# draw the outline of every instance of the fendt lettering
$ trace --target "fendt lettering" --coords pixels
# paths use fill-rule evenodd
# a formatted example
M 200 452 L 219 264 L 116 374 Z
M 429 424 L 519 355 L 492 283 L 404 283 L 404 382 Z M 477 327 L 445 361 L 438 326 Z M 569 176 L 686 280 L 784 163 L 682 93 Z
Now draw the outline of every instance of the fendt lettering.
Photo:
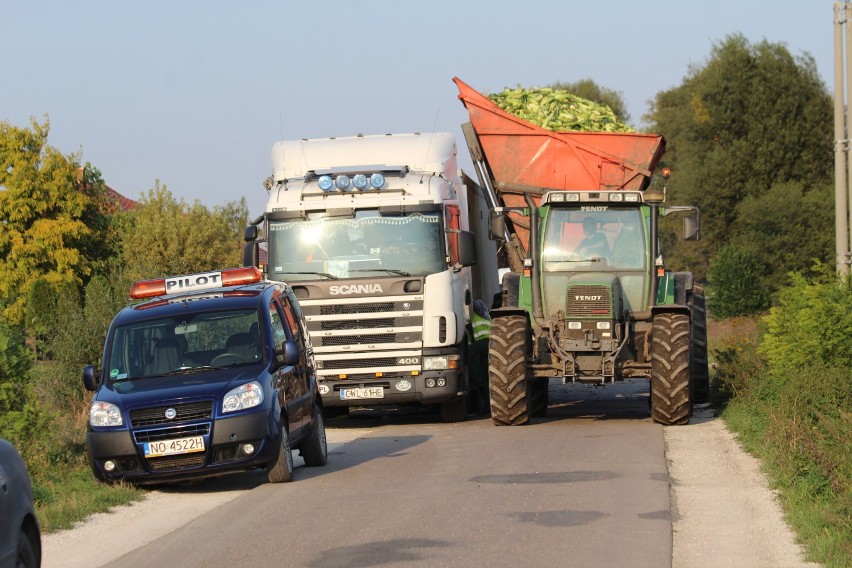
M 598 301 L 602 300 L 603 296 L 576 295 L 575 298 L 576 301 Z
M 383 290 L 380 284 L 359 284 L 357 285 L 336 285 L 330 286 L 329 291 L 330 295 L 366 294 L 383 293 Z

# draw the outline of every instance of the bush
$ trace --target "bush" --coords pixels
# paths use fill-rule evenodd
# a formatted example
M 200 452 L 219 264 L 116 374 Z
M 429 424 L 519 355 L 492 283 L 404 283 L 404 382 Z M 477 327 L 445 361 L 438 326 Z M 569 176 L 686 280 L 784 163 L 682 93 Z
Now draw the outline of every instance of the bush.
M 708 270 L 709 292 L 707 299 L 710 313 L 717 318 L 725 318 L 753 314 L 764 310 L 769 304 L 769 295 L 763 284 L 760 276 L 759 259 L 748 251 L 735 245 L 729 245 L 724 247 L 712 261 Z

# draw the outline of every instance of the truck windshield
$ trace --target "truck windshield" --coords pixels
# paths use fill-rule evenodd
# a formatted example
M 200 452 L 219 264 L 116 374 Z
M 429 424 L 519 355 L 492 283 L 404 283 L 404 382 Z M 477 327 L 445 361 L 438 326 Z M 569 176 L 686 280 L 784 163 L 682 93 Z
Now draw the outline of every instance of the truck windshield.
M 640 210 L 601 206 L 593 210 L 583 209 L 551 208 L 548 216 L 542 251 L 543 267 L 545 271 L 595 271 L 616 269 L 625 270 L 639 270 L 645 266 L 646 258 L 645 234 Z
M 232 310 L 182 314 L 177 317 L 146 320 L 115 328 L 109 347 L 109 366 L 108 373 L 111 380 L 118 381 L 192 372 L 217 367 L 227 367 L 257 363 L 263 359 L 259 332 L 258 317 L 256 310 Z
M 268 270 L 271 278 L 290 281 L 324 278 L 358 278 L 383 274 L 424 275 L 440 272 L 446 268 L 444 239 L 439 215 L 414 213 L 390 216 L 380 215 L 376 210 L 358 210 L 353 218 L 328 217 L 323 213 L 313 213 L 306 219 L 270 222 L 268 226 Z

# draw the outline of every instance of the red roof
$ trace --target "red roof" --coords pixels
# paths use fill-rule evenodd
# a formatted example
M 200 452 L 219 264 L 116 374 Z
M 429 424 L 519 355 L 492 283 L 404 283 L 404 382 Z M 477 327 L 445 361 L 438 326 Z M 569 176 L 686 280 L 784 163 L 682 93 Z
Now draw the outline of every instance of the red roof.
M 124 196 L 118 192 L 108 186 L 106 186 L 108 193 L 112 201 L 117 204 L 119 209 L 122 211 L 127 211 L 136 208 L 138 204 L 138 202 Z

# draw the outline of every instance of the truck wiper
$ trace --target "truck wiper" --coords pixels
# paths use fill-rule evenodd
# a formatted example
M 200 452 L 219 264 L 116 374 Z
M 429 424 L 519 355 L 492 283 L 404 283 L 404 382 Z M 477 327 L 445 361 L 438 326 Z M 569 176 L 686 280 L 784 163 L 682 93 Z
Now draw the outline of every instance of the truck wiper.
M 310 275 L 316 275 L 324 277 L 330 279 L 335 280 L 339 278 L 329 273 L 321 272 L 300 272 L 288 271 L 284 271 L 280 273 L 287 274 Z
M 412 276 L 408 272 L 396 269 L 380 268 L 368 268 L 366 269 L 350 269 L 349 272 L 364 272 L 383 271 L 389 273 L 408 277 Z

